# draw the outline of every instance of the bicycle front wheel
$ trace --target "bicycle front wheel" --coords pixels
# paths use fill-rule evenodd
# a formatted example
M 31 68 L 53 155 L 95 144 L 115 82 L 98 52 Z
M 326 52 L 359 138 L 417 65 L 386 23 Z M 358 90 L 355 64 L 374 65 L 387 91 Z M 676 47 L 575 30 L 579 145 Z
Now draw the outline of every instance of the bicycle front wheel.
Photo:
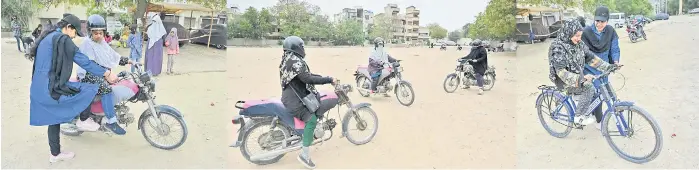
M 603 135 L 613 150 L 622 158 L 628 161 L 639 164 L 645 163 L 653 160 L 659 155 L 661 150 L 662 150 L 663 140 L 661 129 L 656 121 L 648 112 L 637 106 L 620 106 L 616 108 L 616 112 L 605 114 L 601 123 L 601 130 Z M 652 147 L 649 152 L 645 148 L 646 151 L 633 152 L 625 151 L 624 147 L 633 148 L 645 147 L 646 146 Z M 643 136 L 654 136 L 650 139 L 645 139 L 641 141 L 631 142 L 630 139 L 647 138 Z M 642 122 L 647 122 L 651 127 L 646 127 L 640 126 Z M 654 133 L 641 134 L 644 130 L 650 130 Z M 614 118 L 615 122 L 610 128 L 609 121 Z M 635 118 L 641 121 L 634 120 L 634 118 Z

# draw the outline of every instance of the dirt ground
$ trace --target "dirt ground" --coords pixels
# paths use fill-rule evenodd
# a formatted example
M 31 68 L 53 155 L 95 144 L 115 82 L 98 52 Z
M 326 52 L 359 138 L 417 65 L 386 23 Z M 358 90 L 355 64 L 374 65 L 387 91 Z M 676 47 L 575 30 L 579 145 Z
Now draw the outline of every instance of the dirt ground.
M 549 42 L 520 46 L 517 53 L 517 111 L 517 168 L 689 168 L 694 169 L 699 168 L 699 133 L 699 121 L 696 111 L 699 103 L 697 85 L 699 81 L 698 73 L 699 58 L 697 44 L 699 37 L 699 17 L 673 16 L 669 21 L 655 21 L 648 26 L 647 33 L 649 40 L 631 43 L 624 32 L 620 32 L 621 63 L 626 66 L 619 72 L 626 77 L 624 87 L 618 94 L 621 99 L 635 102 L 650 113 L 661 126 L 664 142 L 660 156 L 653 161 L 643 165 L 633 164 L 622 159 L 615 154 L 597 129 L 592 127 L 581 130 L 575 130 L 566 138 L 560 139 L 550 136 L 543 128 L 539 121 L 534 105 L 538 91 L 536 87 L 543 84 L 552 84 L 548 78 L 548 68 L 547 55 Z M 622 88 L 624 82 L 622 75 L 612 75 L 610 80 L 616 89 Z
M 181 75 L 161 75 L 157 77 L 156 103 L 173 106 L 182 112 L 188 127 L 189 135 L 184 145 L 177 149 L 169 151 L 157 149 L 149 145 L 134 124 L 126 128 L 127 132 L 125 136 L 108 136 L 102 133 L 85 133 L 79 137 L 60 136 L 63 149 L 75 152 L 77 156 L 73 160 L 51 164 L 48 162 L 49 150 L 45 126 L 39 127 L 29 126 L 29 89 L 32 65 L 17 49 L 12 38 L 2 38 L 2 168 L 110 168 L 218 168 L 229 167 L 226 151 L 222 149 L 228 145 L 229 139 L 223 136 L 230 134 L 230 129 L 225 126 L 230 119 L 230 108 L 225 101 L 226 94 L 225 75 L 230 72 L 225 72 L 225 50 L 206 49 L 198 45 L 190 45 L 182 47 L 174 68 Z M 147 106 L 142 103 L 128 104 L 134 116 L 139 116 Z M 127 49 L 119 48 L 118 52 L 126 57 L 129 53 Z M 119 67 L 117 72 L 129 68 Z
M 481 168 L 513 168 L 515 164 L 515 122 L 513 90 L 514 86 L 515 58 L 514 53 L 490 53 L 489 64 L 497 66 L 497 81 L 495 87 L 483 96 L 478 96 L 476 90 L 460 90 L 450 95 L 443 90 L 442 84 L 447 74 L 452 73 L 457 63 L 456 59 L 467 54 L 467 51 L 456 51 L 456 47 L 449 47 L 448 51 L 441 51 L 437 48 L 388 48 L 389 54 L 398 59 L 404 60 L 404 79 L 412 83 L 416 95 L 415 103 L 409 107 L 402 106 L 394 96 L 387 98 L 380 96 L 362 97 L 355 91 L 350 95 L 354 103 L 367 102 L 372 104 L 372 109 L 377 113 L 379 121 L 378 133 L 372 142 L 357 147 L 338 135 L 341 129 L 335 129 L 336 135 L 323 145 L 312 147 L 311 155 L 318 168 Z M 277 98 L 281 95 L 278 70 L 282 49 L 278 48 L 229 48 L 228 53 L 228 61 L 232 91 L 229 101 L 252 99 Z M 307 60 L 313 73 L 339 78 L 342 83 L 355 85 L 353 74 L 358 65 L 367 63 L 371 47 L 363 48 L 306 48 Z M 238 148 L 230 148 L 228 152 L 236 168 L 304 168 L 295 158 L 298 152 L 289 153 L 278 163 L 266 166 L 256 166 L 243 158 Z M 227 140 L 234 142 L 238 127 L 230 124 L 227 130 L 230 134 Z M 330 117 L 338 117 L 334 108 Z M 341 114 L 347 108 L 342 107 Z

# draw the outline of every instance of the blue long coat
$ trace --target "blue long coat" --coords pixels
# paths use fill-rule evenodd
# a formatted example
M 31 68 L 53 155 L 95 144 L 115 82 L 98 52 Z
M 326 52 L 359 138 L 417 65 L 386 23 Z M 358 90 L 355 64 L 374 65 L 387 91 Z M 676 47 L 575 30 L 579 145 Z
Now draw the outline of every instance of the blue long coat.
M 30 125 L 35 126 L 41 126 L 57 124 L 68 122 L 75 118 L 78 114 L 86 109 L 96 96 L 99 86 L 95 84 L 90 84 L 75 82 L 68 82 L 67 85 L 74 87 L 79 88 L 80 92 L 72 96 L 60 96 L 59 100 L 55 100 L 51 98 L 48 86 L 49 82 L 48 75 L 51 68 L 53 49 L 53 37 L 63 34 L 58 31 L 48 34 L 39 44 L 35 60 L 35 68 L 30 88 Z M 74 57 L 74 62 L 84 69 L 88 72 L 98 75 L 102 75 L 107 71 L 96 63 L 88 59 L 88 57 L 78 51 Z

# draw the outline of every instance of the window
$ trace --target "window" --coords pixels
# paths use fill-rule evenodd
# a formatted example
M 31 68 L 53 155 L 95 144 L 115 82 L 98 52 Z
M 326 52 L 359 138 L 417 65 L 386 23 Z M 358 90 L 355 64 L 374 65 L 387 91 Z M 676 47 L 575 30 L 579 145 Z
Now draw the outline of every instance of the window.
M 616 14 L 612 14 L 611 16 L 610 14 L 610 19 L 620 19 L 621 17 L 621 15 Z
M 195 18 L 191 17 L 185 17 L 184 21 L 184 25 L 182 25 L 183 27 L 188 28 L 198 28 L 198 26 L 197 26 Z

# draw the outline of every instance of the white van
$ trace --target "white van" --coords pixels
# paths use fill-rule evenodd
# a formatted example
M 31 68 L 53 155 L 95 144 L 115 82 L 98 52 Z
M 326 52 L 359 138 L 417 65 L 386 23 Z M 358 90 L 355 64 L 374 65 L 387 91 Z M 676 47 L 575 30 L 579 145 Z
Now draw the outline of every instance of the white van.
M 609 18 L 608 25 L 611 25 L 615 27 L 616 28 L 621 28 L 625 26 L 626 22 L 626 17 L 624 13 L 611 13 Z

